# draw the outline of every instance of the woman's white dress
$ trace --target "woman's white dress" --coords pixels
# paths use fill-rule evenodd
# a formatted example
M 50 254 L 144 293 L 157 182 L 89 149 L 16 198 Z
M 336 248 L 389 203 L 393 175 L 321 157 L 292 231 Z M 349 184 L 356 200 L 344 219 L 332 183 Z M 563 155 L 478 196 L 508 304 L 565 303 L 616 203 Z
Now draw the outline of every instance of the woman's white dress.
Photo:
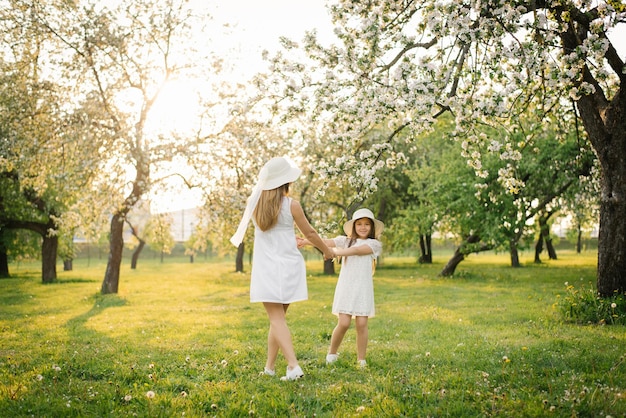
M 382 243 L 375 239 L 368 239 L 363 240 L 359 238 L 352 246 L 368 245 L 374 253 L 366 255 L 356 255 L 343 257 L 340 273 L 336 287 L 332 309 L 332 313 L 336 315 L 341 313 L 356 316 L 366 316 L 371 317 L 375 316 L 375 312 L 372 263 L 382 252 Z M 333 239 L 337 248 L 346 248 L 349 242 L 349 238 L 345 236 L 340 236 Z
M 277 224 L 269 230 L 265 231 L 260 230 L 255 222 L 255 232 L 250 291 L 250 302 L 270 302 L 287 304 L 308 299 L 306 276 L 306 269 L 304 259 L 297 247 L 293 216 L 290 209 L 291 199 L 284 196 Z

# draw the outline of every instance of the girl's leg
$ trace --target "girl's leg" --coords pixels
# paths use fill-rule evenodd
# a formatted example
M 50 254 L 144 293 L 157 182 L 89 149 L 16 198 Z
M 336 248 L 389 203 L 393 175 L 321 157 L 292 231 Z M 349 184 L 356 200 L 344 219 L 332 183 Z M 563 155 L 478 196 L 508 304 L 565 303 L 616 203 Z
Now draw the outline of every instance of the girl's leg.
M 268 340 L 267 345 L 268 343 L 267 358 L 265 368 L 271 370 L 275 370 L 275 364 L 279 350 L 279 343 L 273 334 L 271 327 L 268 333 Z M 282 305 L 285 313 L 286 314 L 289 305 Z
M 268 315 L 270 323 L 270 328 L 268 338 L 268 363 L 275 359 L 278 349 L 282 352 L 291 370 L 298 365 L 298 363 L 293 346 L 290 332 L 286 322 L 286 312 L 288 305 L 284 305 L 279 303 L 273 303 L 263 302 L 264 306 Z
M 339 313 L 338 316 L 338 322 L 332 333 L 330 346 L 329 350 L 329 354 L 337 354 L 337 351 L 346 333 L 350 326 L 351 322 L 351 315 L 347 314 L 343 314 Z
M 355 321 L 357 334 L 357 361 L 365 360 L 368 341 L 368 316 L 357 316 Z

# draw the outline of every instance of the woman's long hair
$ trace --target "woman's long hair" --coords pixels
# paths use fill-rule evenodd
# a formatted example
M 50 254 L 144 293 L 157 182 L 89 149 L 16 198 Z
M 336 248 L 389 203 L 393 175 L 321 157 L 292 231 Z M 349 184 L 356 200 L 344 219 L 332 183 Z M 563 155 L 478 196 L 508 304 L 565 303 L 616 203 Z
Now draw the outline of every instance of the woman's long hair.
M 257 225 L 262 231 L 267 231 L 276 225 L 282 204 L 282 198 L 288 194 L 289 190 L 289 182 L 275 189 L 267 190 L 262 191 L 260 198 L 254 210 L 253 215 Z

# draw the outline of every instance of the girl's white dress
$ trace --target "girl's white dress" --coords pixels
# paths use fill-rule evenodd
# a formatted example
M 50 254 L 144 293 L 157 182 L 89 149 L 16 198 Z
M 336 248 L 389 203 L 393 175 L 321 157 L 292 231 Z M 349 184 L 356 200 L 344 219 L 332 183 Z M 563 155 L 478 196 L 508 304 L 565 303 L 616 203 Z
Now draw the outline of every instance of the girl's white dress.
M 308 299 L 306 276 L 306 269 L 304 259 L 297 247 L 293 216 L 290 209 L 291 199 L 284 196 L 277 224 L 269 230 L 265 231 L 260 230 L 255 222 L 255 230 L 254 247 L 251 276 L 250 297 L 250 302 L 270 302 L 287 304 Z
M 372 262 L 382 253 L 382 243 L 375 239 L 367 239 L 363 240 L 359 238 L 352 246 L 368 245 L 374 253 L 366 255 L 356 255 L 344 257 L 342 261 L 340 273 L 336 287 L 332 309 L 332 313 L 336 315 L 341 313 L 356 316 L 363 316 L 374 317 L 375 313 L 373 279 Z M 333 239 L 337 248 L 346 248 L 349 242 L 349 238 L 345 236 L 340 236 Z

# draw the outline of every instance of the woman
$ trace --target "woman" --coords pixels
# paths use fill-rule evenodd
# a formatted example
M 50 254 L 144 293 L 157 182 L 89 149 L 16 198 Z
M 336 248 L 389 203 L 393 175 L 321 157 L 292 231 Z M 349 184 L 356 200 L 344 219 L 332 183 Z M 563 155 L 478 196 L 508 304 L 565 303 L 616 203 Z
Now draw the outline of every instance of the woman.
M 291 303 L 308 299 L 305 262 L 297 247 L 294 222 L 302 234 L 323 253 L 325 259 L 332 259 L 334 255 L 307 220 L 299 202 L 289 197 L 289 185 L 300 176 L 301 170 L 284 157 L 275 157 L 266 163 L 260 172 L 257 184 L 248 200 L 247 206 L 236 233 L 230 240 L 236 247 L 242 242 L 249 220 L 252 219 L 255 226 L 255 232 L 250 291 L 250 302 L 262 302 L 267 313 L 270 324 L 268 336 L 267 359 L 263 373 L 275 376 L 275 364 L 279 349 L 287 361 L 287 371 L 281 380 L 296 380 L 304 375 L 294 350 L 290 332 L 286 322 L 286 312 Z

